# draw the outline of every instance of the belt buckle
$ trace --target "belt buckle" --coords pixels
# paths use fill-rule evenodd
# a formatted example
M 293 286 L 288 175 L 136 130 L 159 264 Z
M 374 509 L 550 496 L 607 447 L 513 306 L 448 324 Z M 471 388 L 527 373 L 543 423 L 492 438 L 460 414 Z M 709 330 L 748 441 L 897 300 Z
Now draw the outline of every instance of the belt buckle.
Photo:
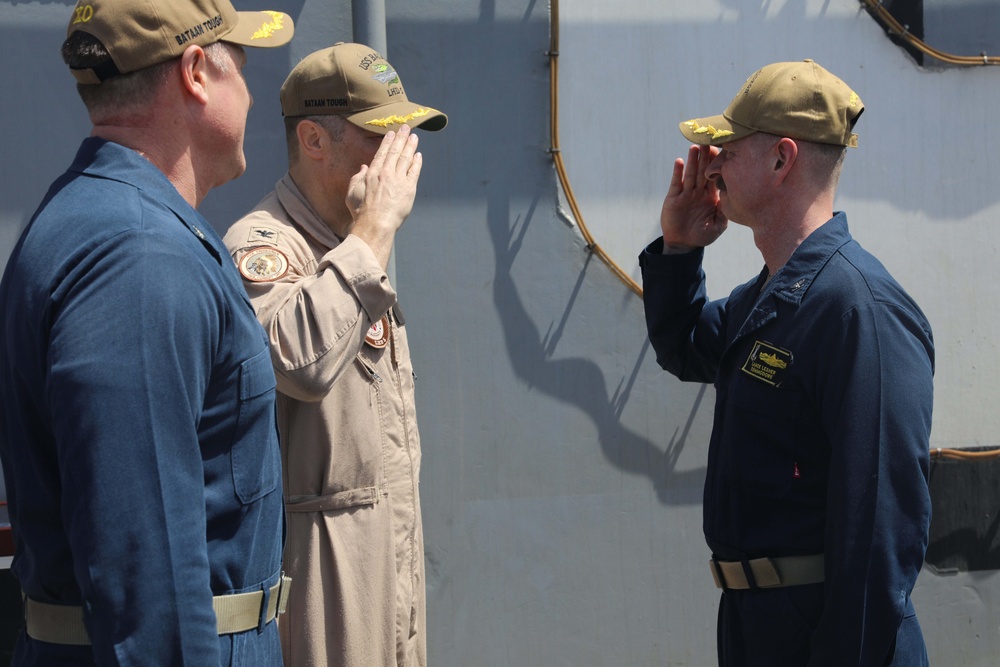
M 275 613 L 275 618 L 280 615 L 285 613 L 291 586 L 292 580 L 291 578 L 286 576 L 284 572 L 281 572 L 279 580 L 279 586 L 278 595 Z

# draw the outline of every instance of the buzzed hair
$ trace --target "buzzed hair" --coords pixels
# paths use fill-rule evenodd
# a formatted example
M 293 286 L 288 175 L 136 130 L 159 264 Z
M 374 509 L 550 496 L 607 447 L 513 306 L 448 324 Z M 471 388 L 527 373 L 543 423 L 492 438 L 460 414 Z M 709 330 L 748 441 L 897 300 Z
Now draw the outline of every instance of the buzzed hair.
M 799 160 L 808 172 L 810 181 L 818 187 L 837 189 L 848 147 L 839 145 L 812 142 L 793 138 L 799 149 Z M 758 132 L 748 136 L 751 138 L 755 137 L 759 139 L 751 139 L 759 148 L 763 142 L 779 140 L 780 136 L 762 132 Z
M 800 146 L 800 155 L 804 147 L 807 162 L 814 178 L 814 182 L 819 186 L 836 189 L 842 170 L 847 151 L 847 146 L 800 141 L 796 141 Z

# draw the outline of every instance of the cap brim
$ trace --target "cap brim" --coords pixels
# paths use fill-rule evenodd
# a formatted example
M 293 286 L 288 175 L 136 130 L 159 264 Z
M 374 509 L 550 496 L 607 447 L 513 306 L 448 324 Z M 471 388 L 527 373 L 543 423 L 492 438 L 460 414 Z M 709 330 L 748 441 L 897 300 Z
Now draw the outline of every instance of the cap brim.
M 291 17 L 283 12 L 273 11 L 238 11 L 239 19 L 237 25 L 228 33 L 221 37 L 221 41 L 232 43 L 248 47 L 270 48 L 283 46 L 292 40 L 294 32 L 294 23 Z
M 716 146 L 743 138 L 757 131 L 752 129 L 732 122 L 723 115 L 710 117 L 688 120 L 679 124 L 680 131 L 688 140 L 695 144 Z
M 402 101 L 351 114 L 344 114 L 345 118 L 353 124 L 365 130 L 383 135 L 391 131 L 396 130 L 404 124 L 414 129 L 418 128 L 428 131 L 437 131 L 442 129 L 447 125 L 448 119 L 444 113 L 435 109 L 406 101 Z

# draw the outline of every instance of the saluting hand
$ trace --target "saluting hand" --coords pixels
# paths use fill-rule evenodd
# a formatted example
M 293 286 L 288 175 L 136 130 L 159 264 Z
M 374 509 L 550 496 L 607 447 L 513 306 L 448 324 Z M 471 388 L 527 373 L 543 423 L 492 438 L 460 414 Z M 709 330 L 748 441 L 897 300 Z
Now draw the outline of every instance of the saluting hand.
M 686 165 L 683 157 L 675 160 L 671 181 L 661 211 L 661 226 L 664 242 L 664 252 L 675 251 L 686 251 L 707 246 L 715 241 L 727 228 L 728 220 L 719 209 L 719 192 L 714 180 L 706 176 L 707 169 L 721 150 L 717 147 L 691 145 Z
M 363 165 L 350 181 L 346 202 L 355 222 L 351 233 L 361 238 L 370 246 L 383 265 L 387 265 L 395 233 L 405 220 L 412 209 L 422 164 L 422 155 L 416 151 L 418 142 L 417 135 L 412 134 L 408 126 L 403 125 L 397 133 L 391 132 L 386 134 L 370 165 Z

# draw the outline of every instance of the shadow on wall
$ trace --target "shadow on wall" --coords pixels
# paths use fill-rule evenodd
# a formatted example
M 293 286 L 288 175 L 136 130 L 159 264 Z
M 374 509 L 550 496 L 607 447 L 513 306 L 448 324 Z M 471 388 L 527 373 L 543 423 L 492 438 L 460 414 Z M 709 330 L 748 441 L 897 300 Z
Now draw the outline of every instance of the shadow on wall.
M 456 298 L 483 299 L 473 284 L 453 285 L 456 275 L 470 276 L 494 262 L 492 279 L 488 282 L 503 341 L 492 341 L 493 330 L 475 329 L 476 344 L 462 351 L 476 355 L 502 344 L 514 376 L 528 387 L 576 410 L 594 425 L 603 458 L 627 474 L 648 478 L 662 504 L 700 504 L 705 465 L 678 472 L 675 468 L 695 421 L 704 422 L 706 387 L 690 387 L 683 396 L 694 396 L 692 410 L 665 427 L 675 429 L 672 436 L 638 432 L 621 421 L 623 410 L 631 400 L 640 412 L 650 403 L 659 414 L 671 377 L 658 373 L 653 395 L 632 395 L 639 376 L 655 366 L 638 309 L 629 306 L 629 323 L 607 322 L 608 332 L 581 331 L 580 319 L 604 326 L 598 318 L 609 311 L 602 298 L 637 298 L 611 277 L 599 275 L 607 268 L 585 256 L 579 233 L 563 224 L 555 213 L 558 198 L 555 175 L 549 157 L 547 23 L 538 16 L 545 8 L 528 9 L 521 22 L 497 18 L 494 0 L 481 0 L 478 22 L 392 22 L 388 31 L 392 63 L 400 70 L 410 98 L 439 107 L 449 114 L 449 126 L 440 136 L 428 137 L 429 166 L 421 176 L 420 198 L 443 201 L 485 200 L 485 230 L 466 219 L 448 219 L 448 205 L 443 207 L 445 218 L 417 233 L 408 227 L 397 260 L 408 302 L 431 319 L 454 322 L 460 310 L 441 306 L 441 289 Z M 624 361 L 630 369 L 616 386 L 610 386 L 603 366 L 586 350 L 613 337 L 626 326 L 631 342 L 615 348 L 613 364 Z M 540 422 L 530 433 L 560 434 L 551 421 L 574 420 L 561 412 L 542 414 L 525 404 L 523 418 Z M 532 459 L 531 447 L 517 444 L 504 447 L 504 460 Z M 452 334 L 446 330 L 435 335 L 426 327 L 412 334 L 414 342 L 424 336 L 435 348 Z M 469 386 L 470 404 L 497 400 L 489 388 Z M 448 257 L 462 264 L 456 270 L 427 266 L 426 257 Z M 556 344 L 585 349 L 582 356 L 555 358 Z M 562 313 L 545 332 L 533 312 Z M 455 432 L 437 434 L 430 416 L 421 425 L 430 442 Z M 585 475 L 604 475 L 575 461 L 564 463 Z M 536 279 L 559 288 L 521 292 Z M 546 469 L 562 482 L 580 479 L 569 472 Z M 491 446 L 485 442 L 472 445 L 476 456 L 487 457 Z M 463 404 L 442 399 L 442 411 Z M 437 357 L 417 349 L 424 363 Z M 502 400 L 531 402 L 530 396 Z M 578 449 L 595 446 L 590 442 L 579 442 Z M 568 323 L 575 308 L 576 328 Z M 491 431 L 491 442 L 505 436 Z M 575 282 L 567 294 L 566 277 Z M 637 251 L 648 240 L 636 239 Z M 606 357 L 599 348 L 593 355 Z
M 588 256 L 570 298 L 565 305 L 564 317 L 552 337 L 544 339 L 528 312 L 513 279 L 513 265 L 535 213 L 540 195 L 536 196 L 524 218 L 511 224 L 508 197 L 501 193 L 490 197 L 488 204 L 488 224 L 496 260 L 493 288 L 493 295 L 500 318 L 508 354 L 517 376 L 533 387 L 560 401 L 574 406 L 591 419 L 597 429 L 599 444 L 607 460 L 626 473 L 648 476 L 663 503 L 668 502 L 667 489 L 698 489 L 704 478 L 704 467 L 675 473 L 675 467 L 707 388 L 701 386 L 687 421 L 681 431 L 675 434 L 664 449 L 621 423 L 621 408 L 627 400 L 649 347 L 648 339 L 642 343 L 633 371 L 623 391 L 615 396 L 609 395 L 604 374 L 598 365 L 585 357 L 553 359 L 551 353 L 563 333 L 564 325 L 580 291 L 586 272 L 594 264 Z M 683 498 L 685 503 L 701 502 L 701 496 Z M 606 270 L 598 263 L 598 270 Z

